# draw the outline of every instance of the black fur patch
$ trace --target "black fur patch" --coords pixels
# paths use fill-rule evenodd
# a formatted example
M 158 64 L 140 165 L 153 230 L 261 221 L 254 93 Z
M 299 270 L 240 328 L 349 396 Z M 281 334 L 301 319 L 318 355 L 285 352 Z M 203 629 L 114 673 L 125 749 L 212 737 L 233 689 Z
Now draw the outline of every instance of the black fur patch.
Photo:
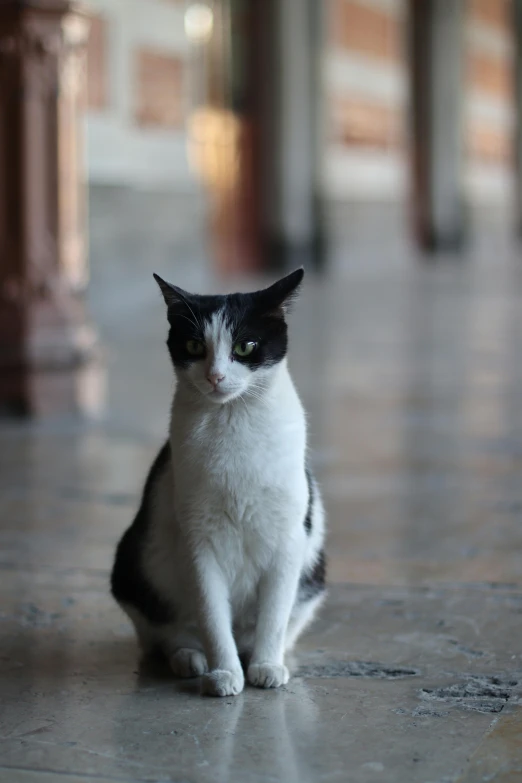
M 298 602 L 304 602 L 313 598 L 321 593 L 325 590 L 326 572 L 326 558 L 324 548 L 319 554 L 317 559 L 311 570 L 302 574 L 300 579 L 298 591 Z
M 232 356 L 233 360 L 243 363 L 252 370 L 273 365 L 279 362 L 286 356 L 288 343 L 285 313 L 303 277 L 303 270 L 297 270 L 267 289 L 251 293 L 239 293 L 216 296 L 200 296 L 183 291 L 155 276 L 167 303 L 170 328 L 167 343 L 170 355 L 175 367 L 185 369 L 192 363 L 204 359 L 206 354 L 196 357 L 189 354 L 186 348 L 188 340 L 198 340 L 204 344 L 205 327 L 216 312 L 223 311 L 225 324 L 232 333 L 233 345 L 240 342 L 256 342 L 256 349 L 247 357 Z
M 130 604 L 138 609 L 151 624 L 163 624 L 171 622 L 174 618 L 174 612 L 167 602 L 159 595 L 144 573 L 142 563 L 142 555 L 149 526 L 149 508 L 154 485 L 170 460 L 170 443 L 167 441 L 158 454 L 149 472 L 145 485 L 140 507 L 132 524 L 124 534 L 117 548 L 111 579 L 111 587 L 114 597 L 119 601 Z
M 307 534 L 310 535 L 312 530 L 312 516 L 314 497 L 314 492 L 313 479 L 310 471 L 307 466 L 305 469 L 308 487 L 308 504 L 306 513 L 304 521 L 304 527 Z
M 227 310 L 227 320 L 231 328 L 234 343 L 253 341 L 258 345 L 251 355 L 244 358 L 234 357 L 235 361 L 239 361 L 247 366 L 252 370 L 262 367 L 271 366 L 279 362 L 286 356 L 288 345 L 288 336 L 287 325 L 282 315 L 270 311 L 265 313 L 262 305 L 255 299 L 255 295 L 234 295 L 250 297 L 252 299 L 238 303 L 242 310 L 242 315 L 238 312 L 229 315 L 229 306 Z
M 241 362 L 253 370 L 261 367 L 274 365 L 286 356 L 288 343 L 286 323 L 282 317 L 261 311 L 253 294 L 233 294 L 225 296 L 192 296 L 186 301 L 169 307 L 168 315 L 170 326 L 167 344 L 174 366 L 185 370 L 193 361 L 201 361 L 206 356 L 194 357 L 187 352 L 186 345 L 188 340 L 198 340 L 204 344 L 204 329 L 216 312 L 223 310 L 225 323 L 232 333 L 232 344 L 251 341 L 256 343 L 256 348 L 252 354 L 247 357 L 241 358 L 234 356 L 232 360 Z

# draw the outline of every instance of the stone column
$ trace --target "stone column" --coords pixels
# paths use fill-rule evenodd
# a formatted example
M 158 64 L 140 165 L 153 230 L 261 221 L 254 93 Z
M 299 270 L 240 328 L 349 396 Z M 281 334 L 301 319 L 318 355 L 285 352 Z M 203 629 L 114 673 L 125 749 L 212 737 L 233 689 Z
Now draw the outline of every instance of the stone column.
M 463 21 L 466 3 L 453 0 L 409 0 L 411 101 L 412 191 L 415 235 L 421 248 L 428 250 L 457 249 L 462 245 L 465 231 L 463 188 L 463 138 L 462 115 L 463 93 Z
M 260 137 L 258 174 L 260 191 L 259 205 L 260 217 L 259 223 L 264 266 L 293 267 L 300 264 L 316 265 L 321 261 L 324 236 L 321 211 L 322 139 L 321 85 L 324 4 L 315 0 L 267 0 L 258 14 L 258 97 L 257 101 Z
M 0 410 L 25 414 L 50 408 L 57 411 L 74 406 L 77 387 L 74 371 L 94 354 L 95 335 L 86 315 L 82 295 L 87 278 L 86 205 L 80 122 L 84 87 L 88 19 L 65 0 L 4 0 L 0 5 Z

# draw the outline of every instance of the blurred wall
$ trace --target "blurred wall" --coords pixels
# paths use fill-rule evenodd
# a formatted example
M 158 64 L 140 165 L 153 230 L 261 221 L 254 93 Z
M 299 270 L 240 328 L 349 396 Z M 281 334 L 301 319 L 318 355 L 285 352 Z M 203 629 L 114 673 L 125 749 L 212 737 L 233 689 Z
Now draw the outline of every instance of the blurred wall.
M 466 147 L 468 155 L 468 189 L 476 199 L 503 199 L 511 195 L 514 160 L 513 134 L 515 118 L 513 74 L 514 60 L 514 46 L 512 24 L 512 0 L 468 0 L 465 48 L 466 83 L 467 90 L 465 104 Z
M 186 113 L 187 87 L 186 79 L 189 53 L 183 25 L 184 3 L 177 0 L 89 0 L 89 7 L 93 15 L 89 51 L 87 146 L 89 178 L 93 183 L 133 185 L 168 186 L 181 192 L 194 189 L 195 183 L 187 163 L 184 122 Z
M 390 198 L 405 194 L 407 185 L 407 167 L 405 141 L 408 82 L 407 78 L 404 35 L 405 29 L 405 2 L 398 0 L 329 0 L 327 27 L 328 43 L 325 58 L 325 87 L 327 94 L 326 104 L 329 108 L 325 181 L 325 187 L 333 196 L 346 197 Z
M 91 183 L 166 186 L 181 193 L 196 189 L 196 183 L 187 163 L 185 125 L 199 73 L 184 33 L 183 16 L 188 3 L 181 0 L 88 0 L 94 15 L 89 50 L 88 166 Z M 406 48 L 406 0 L 327 0 L 327 41 L 324 64 L 327 141 L 324 170 L 324 190 L 329 197 L 386 200 L 406 198 L 408 190 L 407 141 L 408 82 Z M 500 201 L 511 196 L 512 136 L 514 117 L 511 80 L 512 49 L 510 16 L 512 0 L 465 0 L 467 8 L 463 50 L 466 78 L 463 109 L 465 125 L 466 186 L 471 199 Z
M 326 158 L 325 185 L 327 191 L 336 196 L 388 199 L 406 195 L 408 186 L 407 149 L 408 135 L 407 10 L 405 0 L 329 0 L 329 37 L 325 60 L 325 76 L 329 114 L 329 141 Z M 512 80 L 513 49 L 511 23 L 511 0 L 461 0 L 467 4 L 463 46 L 464 70 L 463 113 L 465 133 L 464 146 L 467 191 L 471 199 L 502 200 L 511 197 L 512 135 L 514 119 Z

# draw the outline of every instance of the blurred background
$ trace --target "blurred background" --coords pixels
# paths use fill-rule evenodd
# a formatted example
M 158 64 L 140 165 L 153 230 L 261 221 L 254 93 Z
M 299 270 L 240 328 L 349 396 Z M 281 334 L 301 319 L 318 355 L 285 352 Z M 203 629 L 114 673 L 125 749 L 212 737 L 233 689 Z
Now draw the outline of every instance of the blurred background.
M 511 724 L 509 696 L 522 680 L 520 617 L 522 609 L 522 264 L 522 0 L 87 0 L 0 0 L 0 590 L 1 674 L 0 781 L 27 767 L 118 779 L 323 780 L 377 781 L 452 780 L 479 753 L 476 769 L 458 780 L 520 780 L 521 717 Z M 205 293 L 255 289 L 303 263 L 308 273 L 290 322 L 290 369 L 308 412 L 311 460 L 327 505 L 330 597 L 316 630 L 302 640 L 302 660 L 322 665 L 273 699 L 248 691 L 243 715 L 203 703 L 171 683 L 137 675 L 132 631 L 107 592 L 115 544 L 134 515 L 146 473 L 167 432 L 174 377 L 165 346 L 167 315 L 152 272 L 190 291 Z M 448 686 L 436 712 L 418 699 Z M 331 674 L 340 660 L 355 661 L 355 675 Z M 487 767 L 479 752 L 484 732 L 491 740 Z M 262 754 L 251 752 L 257 733 L 265 737 Z M 416 677 L 389 682 L 401 670 Z M 461 672 L 458 689 L 448 672 Z
M 468 553 L 470 575 L 483 568 L 518 575 L 522 566 L 504 526 L 490 528 L 477 556 L 477 527 L 490 525 L 488 515 L 477 515 L 476 485 L 494 495 L 517 492 L 522 436 L 520 355 L 522 348 L 520 312 L 521 144 L 522 3 L 518 0 L 236 0 L 93 0 L 82 6 L 63 0 L 4 0 L 0 4 L 0 400 L 6 474 L 16 484 L 63 483 L 62 470 L 72 470 L 70 481 L 130 494 L 132 504 L 152 455 L 165 433 L 174 377 L 164 344 L 168 324 L 153 272 L 193 292 L 216 292 L 256 288 L 302 263 L 309 273 L 291 324 L 290 365 L 310 417 L 310 440 L 329 509 L 338 578 L 368 578 L 370 560 L 378 571 L 422 575 L 438 569 L 450 549 L 460 570 Z M 127 444 L 125 470 L 111 455 Z M 433 544 L 433 535 L 449 518 L 453 525 Z M 359 524 L 367 532 L 352 551 Z M 411 565 L 394 562 L 397 547 Z M 110 562 L 113 533 L 103 557 Z M 494 557 L 498 545 L 509 562 Z
M 112 329 L 144 315 L 145 302 L 153 299 L 152 271 L 196 290 L 226 289 L 241 278 L 277 274 L 300 264 L 330 279 L 420 263 L 419 254 L 466 256 L 482 241 L 510 242 L 520 227 L 519 111 L 520 11 L 518 0 L 278 0 L 208 0 L 90 0 L 82 6 L 62 0 L 3 1 L 0 5 L 0 61 L 2 70 L 0 116 L 0 328 L 1 408 L 9 414 L 82 409 L 98 414 L 106 404 L 101 356 L 111 352 Z M 94 363 L 98 369 L 82 380 L 83 398 L 68 373 Z

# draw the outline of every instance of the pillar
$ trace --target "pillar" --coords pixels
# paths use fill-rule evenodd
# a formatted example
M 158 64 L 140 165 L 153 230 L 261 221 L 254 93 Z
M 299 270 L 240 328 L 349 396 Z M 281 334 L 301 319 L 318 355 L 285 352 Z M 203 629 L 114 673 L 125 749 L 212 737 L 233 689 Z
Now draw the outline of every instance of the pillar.
M 74 372 L 94 354 L 96 339 L 85 312 L 83 293 L 87 278 L 86 199 L 81 140 L 81 115 L 88 20 L 67 0 L 4 0 L 0 5 L 0 410 L 25 414 L 50 409 L 57 411 L 71 408 L 77 388 Z
M 324 237 L 321 209 L 322 202 L 321 193 L 322 156 L 321 65 L 324 4 L 313 0 L 269 0 L 263 7 L 264 38 L 261 42 L 259 81 L 260 95 L 260 201 L 260 230 L 265 266 L 288 268 L 300 265 L 316 265 L 321 262 Z
M 514 39 L 514 78 L 515 94 L 514 99 L 515 109 L 514 151 L 515 163 L 515 188 L 516 198 L 515 205 L 516 213 L 515 220 L 518 237 L 522 239 L 522 0 L 512 0 Z
M 414 233 L 421 248 L 426 250 L 457 249 L 462 245 L 465 232 L 463 185 L 463 126 L 462 117 L 463 95 L 463 30 L 465 3 L 452 0 L 409 0 L 411 109 L 411 160 Z

